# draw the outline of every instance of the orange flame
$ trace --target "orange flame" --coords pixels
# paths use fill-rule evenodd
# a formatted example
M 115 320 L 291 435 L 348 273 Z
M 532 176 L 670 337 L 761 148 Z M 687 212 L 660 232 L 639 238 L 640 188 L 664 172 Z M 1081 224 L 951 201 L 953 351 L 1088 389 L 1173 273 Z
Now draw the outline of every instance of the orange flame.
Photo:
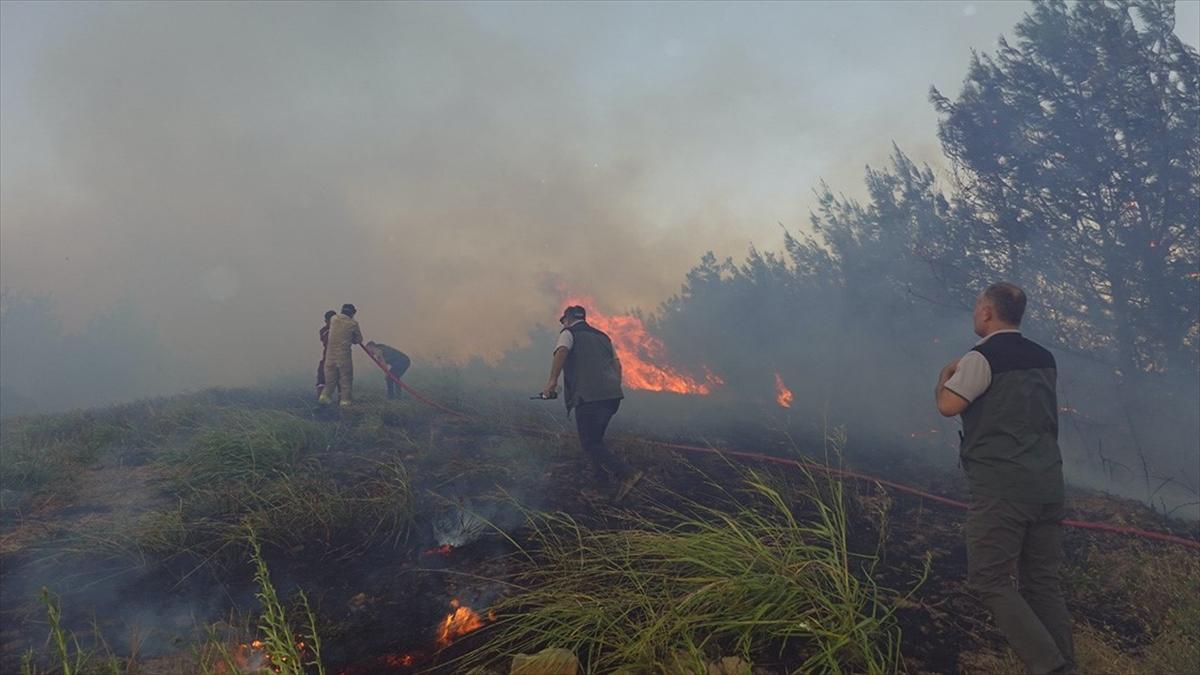
M 585 296 L 570 296 L 564 301 L 568 305 L 583 305 L 587 310 L 588 323 L 609 335 L 622 366 L 622 383 L 631 389 L 701 395 L 708 395 L 717 387 L 724 384 L 723 380 L 704 367 L 705 374 L 702 382 L 665 363 L 666 348 L 660 339 L 648 333 L 641 319 L 631 315 L 609 316 L 596 311 L 594 300 Z
M 790 408 L 794 400 L 794 396 L 791 390 L 787 388 L 780 374 L 776 372 L 775 377 L 776 400 L 779 406 L 786 408 Z
M 449 646 L 453 640 L 485 626 L 485 620 L 476 612 L 470 608 L 462 605 L 457 599 L 452 599 L 450 604 L 454 611 L 447 615 L 438 628 L 436 644 L 440 647 Z

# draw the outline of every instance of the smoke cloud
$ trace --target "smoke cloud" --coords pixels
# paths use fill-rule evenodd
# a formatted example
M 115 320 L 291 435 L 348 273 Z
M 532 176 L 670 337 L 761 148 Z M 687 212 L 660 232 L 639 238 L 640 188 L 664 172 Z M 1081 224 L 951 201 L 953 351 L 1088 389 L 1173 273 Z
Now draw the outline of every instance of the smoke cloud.
M 938 162 L 933 113 L 924 97 L 930 82 L 949 87 L 962 78 L 971 46 L 988 47 L 1026 8 L 1013 3 L 904 5 L 685 6 L 243 3 L 58 5 L 4 4 L 0 285 L 12 293 L 50 294 L 66 331 L 86 331 L 90 319 L 120 305 L 138 314 L 127 326 L 153 332 L 165 364 L 147 391 L 255 383 L 277 374 L 311 369 L 319 356 L 316 330 L 323 310 L 354 301 L 366 335 L 419 354 L 494 358 L 526 340 L 532 324 L 553 319 L 561 285 L 590 294 L 609 308 L 652 307 L 679 287 L 683 275 L 707 249 L 737 255 L 752 241 L 776 243 L 779 223 L 802 228 L 819 178 L 855 189 L 864 163 L 881 163 L 896 138 L 915 159 Z M 908 36 L 934 21 L 950 26 L 943 40 L 917 41 Z M 3 348 L 8 363 L 23 361 L 24 340 Z

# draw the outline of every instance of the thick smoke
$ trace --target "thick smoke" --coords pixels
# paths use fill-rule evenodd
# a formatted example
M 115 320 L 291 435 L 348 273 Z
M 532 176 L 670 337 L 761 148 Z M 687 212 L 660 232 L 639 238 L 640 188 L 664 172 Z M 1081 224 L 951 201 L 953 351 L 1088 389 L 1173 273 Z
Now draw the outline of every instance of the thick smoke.
M 771 247 L 779 238 L 778 221 L 796 229 L 814 205 L 808 190 L 821 179 L 854 193 L 864 163 L 881 164 L 893 136 L 915 158 L 941 166 L 925 86 L 961 82 L 969 46 L 986 47 L 1025 10 L 1017 3 L 963 14 L 948 41 L 889 40 L 947 18 L 945 3 L 918 6 L 796 5 L 778 13 L 713 6 L 678 14 L 661 7 L 496 8 L 455 5 L 106 5 L 79 16 L 5 4 L 1 286 L 5 287 L 2 384 L 5 413 L 93 404 L 216 384 L 256 384 L 288 372 L 310 372 L 317 358 L 316 329 L 322 310 L 353 300 L 368 336 L 426 356 L 507 358 L 476 381 L 535 387 L 546 374 L 549 332 L 530 345 L 530 326 L 553 319 L 564 290 L 590 294 L 610 313 L 638 306 L 654 312 L 706 250 L 738 255 L 752 239 Z M 955 424 L 935 415 L 928 394 L 936 369 L 972 344 L 967 314 L 950 312 L 931 324 L 927 306 L 896 306 L 898 320 L 867 327 L 853 321 L 860 300 L 831 293 L 810 298 L 797 316 L 792 295 L 758 294 L 755 305 L 657 318 L 675 360 L 689 367 L 711 366 L 727 381 L 725 395 L 674 407 L 680 430 L 710 432 L 699 424 L 771 407 L 773 374 L 779 371 L 797 396 L 792 408 L 809 421 L 827 411 L 865 449 L 924 442 L 936 457 L 953 462 Z M 1064 359 L 1063 378 L 1064 434 L 1071 478 L 1162 501 L 1161 476 L 1176 476 L 1194 494 L 1197 419 L 1192 395 L 1138 411 L 1114 393 L 1111 377 Z M 657 407 L 630 405 L 622 419 L 667 426 Z M 1178 25 L 1195 44 L 1194 6 L 1180 5 Z M 1112 429 L 1118 414 L 1146 420 Z
M 526 338 L 529 327 L 552 312 L 558 296 L 548 279 L 562 279 L 615 307 L 652 306 L 677 289 L 683 274 L 705 250 L 742 251 L 750 240 L 776 240 L 777 222 L 802 223 L 819 176 L 853 186 L 864 163 L 881 159 L 892 136 L 916 139 L 906 147 L 936 162 L 932 114 L 923 98 L 929 81 L 958 81 L 969 46 L 991 40 L 1020 10 L 996 7 L 969 14 L 935 4 L 921 9 L 797 6 L 785 10 L 598 6 L 496 8 L 458 5 L 197 4 L 191 5 L 5 6 L 2 287 L 15 294 L 50 295 L 67 334 L 86 331 L 90 318 L 122 303 L 137 312 L 127 343 L 158 339 L 167 364 L 125 397 L 217 384 L 253 384 L 280 373 L 308 371 L 315 360 L 315 328 L 324 309 L 355 301 L 368 336 L 428 355 L 494 357 Z M 873 50 L 851 50 L 838 34 L 886 34 L 900 21 L 952 20 L 964 30 L 935 51 L 907 40 L 859 41 Z M 4 344 L 5 361 L 25 362 L 30 345 L 16 340 Z M 10 373 L 6 388 L 30 390 Z

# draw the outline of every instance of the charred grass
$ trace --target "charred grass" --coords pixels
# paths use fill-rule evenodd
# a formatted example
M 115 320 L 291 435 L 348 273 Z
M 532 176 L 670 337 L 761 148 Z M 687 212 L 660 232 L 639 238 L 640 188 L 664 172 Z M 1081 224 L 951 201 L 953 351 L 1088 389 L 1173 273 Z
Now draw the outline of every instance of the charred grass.
M 3 668 L 14 669 L 30 645 L 38 651 L 24 663 L 33 672 L 122 672 L 247 672 L 248 644 L 276 632 L 274 653 L 286 653 L 285 634 L 321 648 L 291 655 L 305 673 L 335 663 L 334 673 L 466 672 L 468 664 L 505 672 L 512 655 L 557 646 L 578 655 L 588 672 L 701 672 L 720 657 L 738 657 L 761 672 L 1020 672 L 986 615 L 961 587 L 966 568 L 958 514 L 868 485 L 787 470 L 753 471 L 716 455 L 688 462 L 634 440 L 613 443 L 653 478 L 621 509 L 580 492 L 588 472 L 572 437 L 554 437 L 563 421 L 543 410 L 484 401 L 488 423 L 450 419 L 407 402 L 366 399 L 345 413 L 325 419 L 297 394 L 223 390 L 95 412 L 4 421 L 0 433 L 5 457 L 0 486 L 21 505 L 4 504 L 1 558 L 9 584 L 14 567 L 36 571 L 42 559 L 75 557 L 85 569 L 98 561 L 128 567 L 150 595 L 171 596 L 203 577 L 227 595 L 224 620 L 200 614 L 193 632 L 143 655 L 131 640 L 109 650 L 115 624 L 67 586 L 55 620 L 37 619 L 49 643 L 10 628 L 33 614 L 5 606 Z M 1066 590 L 1078 624 L 1079 658 L 1087 673 L 1190 672 L 1200 654 L 1200 558 L 1168 547 L 1079 532 L 1069 534 Z M 448 508 L 471 508 L 492 525 L 491 544 L 469 546 L 447 558 L 428 556 L 431 518 Z M 495 620 L 440 654 L 433 646 L 433 628 L 454 595 Z M 872 471 L 917 484 L 954 485 L 915 466 L 872 465 Z M 1116 517 L 1150 524 L 1149 515 L 1097 498 Z M 497 431 L 501 426 L 544 427 L 547 433 L 527 435 Z M 411 668 L 399 655 L 420 646 Z M 285 582 L 277 591 L 266 560 Z M 439 395 L 461 396 L 451 380 Z M 836 451 L 816 461 L 841 461 Z

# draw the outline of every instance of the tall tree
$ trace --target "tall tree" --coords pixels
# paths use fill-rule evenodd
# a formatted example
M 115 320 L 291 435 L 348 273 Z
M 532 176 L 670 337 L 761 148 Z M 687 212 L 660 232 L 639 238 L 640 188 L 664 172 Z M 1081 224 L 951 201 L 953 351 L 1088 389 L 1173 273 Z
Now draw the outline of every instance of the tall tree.
M 1017 44 L 1002 41 L 996 57 L 974 54 L 963 90 L 953 102 L 934 88 L 930 97 L 942 116 L 938 135 L 953 166 L 958 198 L 974 220 L 972 252 L 981 268 L 1032 287 L 1044 318 L 1057 328 L 1060 341 L 1116 362 L 1129 375 L 1158 372 L 1177 364 L 1195 370 L 1198 350 L 1198 268 L 1200 247 L 1200 56 L 1174 34 L 1174 3 L 1170 0 L 1111 0 L 1071 3 L 1060 0 L 1035 0 L 1033 11 L 1016 26 Z

